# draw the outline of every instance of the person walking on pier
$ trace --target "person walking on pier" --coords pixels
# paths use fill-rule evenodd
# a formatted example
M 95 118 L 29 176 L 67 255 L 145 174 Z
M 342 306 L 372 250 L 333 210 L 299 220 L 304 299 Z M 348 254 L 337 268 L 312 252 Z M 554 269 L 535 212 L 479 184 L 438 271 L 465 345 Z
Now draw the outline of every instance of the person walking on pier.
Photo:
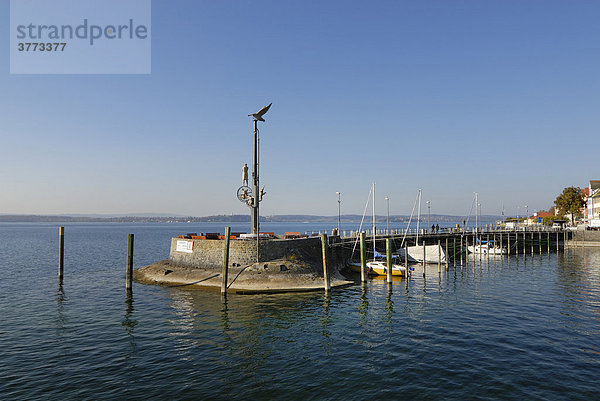
M 436 233 L 439 233 L 439 224 L 436 224 Z
M 431 232 L 434 233 L 435 233 L 435 225 L 432 224 L 431 228 Z

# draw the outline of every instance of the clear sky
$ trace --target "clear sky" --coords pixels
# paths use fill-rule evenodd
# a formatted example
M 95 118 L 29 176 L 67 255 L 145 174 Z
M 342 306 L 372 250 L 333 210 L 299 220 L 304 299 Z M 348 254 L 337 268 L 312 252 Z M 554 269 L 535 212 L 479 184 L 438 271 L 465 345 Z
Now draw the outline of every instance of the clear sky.
M 342 193 L 342 213 L 362 213 L 372 181 L 376 181 L 378 214 L 385 214 L 385 195 L 390 198 L 390 214 L 409 214 L 418 189 L 423 188 L 423 200 L 431 200 L 431 213 L 465 215 L 469 210 L 474 192 L 478 192 L 483 214 L 500 214 L 503 203 L 507 214 L 548 208 L 565 186 L 585 186 L 588 179 L 599 179 L 600 117 L 600 2 L 563 0 L 381 1 L 249 1 L 153 0 L 152 5 L 152 73 L 148 75 L 10 75 L 9 70 L 9 1 L 0 1 L 1 64 L 0 83 L 0 213 L 52 214 L 63 213 L 156 213 L 198 215 L 250 213 L 234 196 L 241 180 L 241 165 L 252 162 L 252 120 L 246 115 L 273 101 L 261 130 L 261 183 L 267 190 L 260 214 L 337 214 L 337 190 Z

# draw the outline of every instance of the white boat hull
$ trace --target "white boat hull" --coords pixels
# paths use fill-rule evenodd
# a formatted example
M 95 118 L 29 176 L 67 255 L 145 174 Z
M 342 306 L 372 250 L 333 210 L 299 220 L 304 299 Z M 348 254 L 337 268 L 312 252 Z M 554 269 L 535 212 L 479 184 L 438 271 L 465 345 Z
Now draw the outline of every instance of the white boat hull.
M 475 254 L 479 254 L 500 255 L 507 254 L 507 250 L 505 248 L 495 247 L 494 246 L 490 247 L 486 244 L 481 245 L 469 246 L 468 245 L 467 249 L 469 253 Z

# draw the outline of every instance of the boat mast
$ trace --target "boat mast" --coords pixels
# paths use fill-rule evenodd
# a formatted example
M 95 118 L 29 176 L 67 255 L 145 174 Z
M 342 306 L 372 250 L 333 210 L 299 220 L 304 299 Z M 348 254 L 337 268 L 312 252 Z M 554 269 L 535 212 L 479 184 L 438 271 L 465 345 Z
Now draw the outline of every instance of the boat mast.
M 418 245 L 419 233 L 420 213 L 421 211 L 421 195 L 422 189 L 419 189 L 418 192 L 418 208 L 417 225 L 416 244 L 417 245 Z
M 476 191 L 475 194 L 475 199 L 476 217 L 476 224 L 475 229 L 476 243 L 478 240 L 478 195 Z
M 376 234 L 375 213 L 375 182 L 373 182 L 372 185 L 372 211 L 373 219 L 372 224 L 373 244 L 373 260 L 375 260 L 376 246 Z

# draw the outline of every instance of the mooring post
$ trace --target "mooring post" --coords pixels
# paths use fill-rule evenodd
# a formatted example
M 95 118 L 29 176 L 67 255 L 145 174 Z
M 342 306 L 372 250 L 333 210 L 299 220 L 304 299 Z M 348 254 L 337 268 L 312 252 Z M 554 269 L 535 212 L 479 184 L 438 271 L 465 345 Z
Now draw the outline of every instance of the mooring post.
M 446 270 L 448 270 L 449 266 L 449 260 L 448 262 L 449 257 L 448 248 L 448 237 L 446 237 L 445 243 L 446 241 L 445 252 L 445 258 Z
M 441 244 L 439 238 L 437 243 L 438 247 L 438 273 L 441 273 Z
M 456 267 L 456 238 L 453 234 L 453 266 Z
M 534 234 L 532 230 L 531 235 L 531 254 L 533 257 L 534 253 Z
M 460 255 L 460 263 L 462 269 L 463 263 L 463 250 L 464 252 L 463 245 L 463 235 L 461 235 L 460 242 L 460 247 L 459 251 Z
M 404 245 L 405 253 L 405 257 L 406 279 L 408 279 L 410 270 L 409 268 L 408 259 L 409 256 L 408 251 L 408 241 L 405 241 Z
M 134 234 L 128 234 L 127 248 L 126 271 L 126 291 L 132 291 L 133 269 L 133 258 L 134 238 Z
M 324 288 L 326 292 L 329 292 L 331 288 L 330 283 L 330 279 L 329 275 L 327 259 L 328 259 L 328 247 L 329 247 L 328 243 L 327 234 L 321 234 L 322 250 L 323 265 L 324 279 Z
M 226 294 L 228 285 L 228 275 L 229 255 L 230 241 L 230 237 L 231 227 L 225 227 L 225 238 L 223 256 L 222 273 L 221 294 Z M 258 254 L 258 247 L 257 252 Z
M 486 239 L 488 247 L 486 254 L 487 256 L 487 260 L 489 260 L 490 248 L 490 239 L 489 241 L 490 237 L 489 234 L 486 234 Z
M 523 255 L 526 255 L 526 233 L 524 230 L 523 235 Z
M 465 239 L 465 263 L 466 267 L 468 267 L 468 263 L 469 257 L 468 259 L 469 249 L 468 251 L 469 244 L 468 235 L 466 235 L 464 239 Z M 461 252 L 461 265 L 462 263 L 462 250 Z M 462 243 L 462 240 L 461 241 Z
M 365 232 L 361 232 L 360 235 L 360 247 L 361 269 L 361 282 L 364 282 L 363 283 L 367 281 L 366 262 L 366 249 L 365 236 Z
M 59 229 L 59 263 L 58 275 L 59 281 L 63 281 L 64 259 L 64 226 L 60 226 Z
M 426 273 L 426 246 L 424 238 L 423 241 L 423 260 L 422 264 L 423 270 L 423 277 L 425 277 Z
M 478 237 L 474 239 L 475 243 L 479 242 L 480 246 L 479 251 L 479 256 L 480 266 L 481 268 L 482 255 L 482 251 L 481 253 L 482 248 L 481 247 L 482 243 L 482 239 L 479 239 Z M 482 236 L 481 236 L 482 238 L 484 237 Z
M 386 249 L 387 269 L 387 280 L 388 284 L 392 284 L 392 251 L 391 240 L 390 238 L 386 238 Z

